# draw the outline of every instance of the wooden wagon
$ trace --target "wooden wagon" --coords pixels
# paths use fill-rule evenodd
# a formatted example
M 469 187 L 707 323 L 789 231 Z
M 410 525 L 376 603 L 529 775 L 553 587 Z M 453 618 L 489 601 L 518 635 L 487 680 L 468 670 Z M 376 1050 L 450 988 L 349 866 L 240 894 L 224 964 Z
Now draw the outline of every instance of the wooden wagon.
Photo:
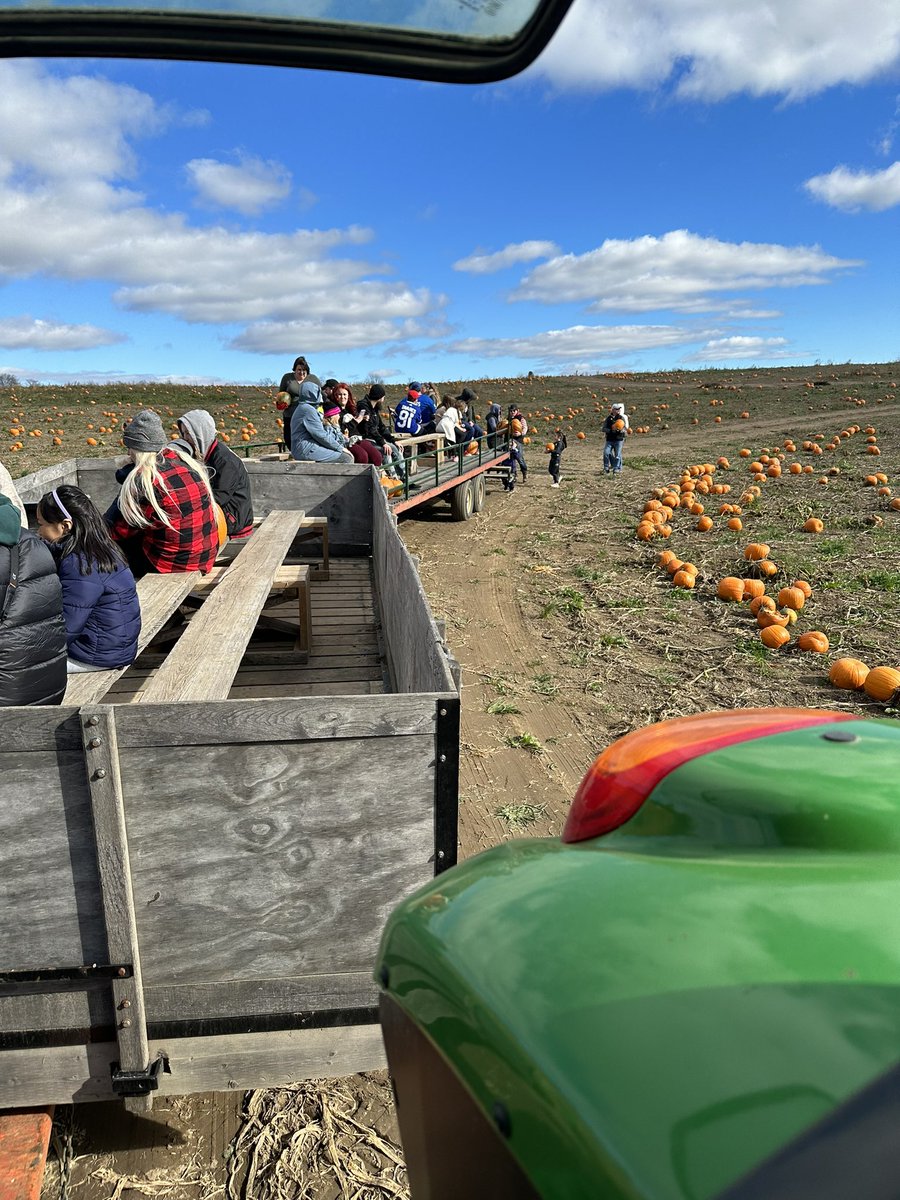
M 145 627 L 142 654 L 127 672 L 74 676 L 62 707 L 0 709 L 0 889 L 5 917 L 0 933 L 0 1107 L 125 1097 L 130 1107 L 146 1106 L 153 1091 L 177 1093 L 263 1086 L 314 1075 L 340 1075 L 383 1065 L 372 970 L 381 928 L 396 901 L 456 860 L 459 678 L 374 472 L 355 466 L 249 462 L 259 529 L 212 577 L 153 577 L 142 587 Z M 17 482 L 26 506 L 60 483 L 78 483 L 103 509 L 116 492 L 111 462 L 71 460 Z

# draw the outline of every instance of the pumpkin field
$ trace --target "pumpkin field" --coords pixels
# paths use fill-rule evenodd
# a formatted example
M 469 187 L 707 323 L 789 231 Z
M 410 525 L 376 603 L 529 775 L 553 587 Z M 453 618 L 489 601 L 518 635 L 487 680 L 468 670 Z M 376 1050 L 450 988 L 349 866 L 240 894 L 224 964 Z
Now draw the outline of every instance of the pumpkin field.
M 706 709 L 800 704 L 897 718 L 900 699 L 900 363 L 459 381 L 438 385 L 441 393 L 474 386 L 482 413 L 488 403 L 518 404 L 529 419 L 528 480 L 508 496 L 494 484 L 486 508 L 467 523 L 453 523 L 444 503 L 420 510 L 400 522 L 435 613 L 446 620 L 448 641 L 464 667 L 461 833 L 464 854 L 514 834 L 558 832 L 569 802 L 593 757 L 614 738 L 645 723 Z M 120 453 L 121 424 L 142 407 L 154 407 L 171 427 L 180 413 L 199 406 L 212 412 L 221 436 L 238 450 L 273 443 L 281 434 L 274 386 L 195 387 L 147 384 L 12 388 L 0 391 L 0 415 L 8 432 L 1 456 L 15 477 L 66 457 Z M 632 424 L 620 477 L 602 475 L 602 420 L 615 401 L 623 402 Z M 549 490 L 546 447 L 559 427 L 567 434 L 560 490 Z M 389 404 L 404 391 L 388 385 Z

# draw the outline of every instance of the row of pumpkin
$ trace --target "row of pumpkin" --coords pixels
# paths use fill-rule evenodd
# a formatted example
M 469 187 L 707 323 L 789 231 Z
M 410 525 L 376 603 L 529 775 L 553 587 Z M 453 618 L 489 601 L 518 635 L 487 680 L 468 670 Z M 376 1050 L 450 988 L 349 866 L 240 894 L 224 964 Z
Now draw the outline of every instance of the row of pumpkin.
M 791 631 L 812 593 L 812 586 L 802 578 L 779 590 L 777 597 L 766 594 L 766 579 L 778 574 L 778 566 L 771 560 L 769 545 L 753 542 L 744 547 L 744 561 L 753 577 L 727 576 L 718 579 L 716 594 L 720 600 L 747 604 L 758 625 L 760 639 L 767 649 L 777 649 L 792 644 L 803 652 L 825 654 L 831 649 L 827 634 L 820 630 L 803 631 L 792 643 Z M 716 464 L 695 464 L 684 471 L 677 486 L 655 489 L 646 504 L 635 534 L 644 542 L 655 536 L 671 536 L 670 523 L 678 509 L 684 508 L 698 517 L 694 529 L 707 533 L 714 525 L 695 495 L 723 494 L 731 491 L 730 485 L 714 482 L 716 470 L 730 470 L 728 458 L 720 457 Z M 859 659 L 841 658 L 830 665 L 829 678 L 835 687 L 866 691 L 869 696 L 885 704 L 900 700 L 900 671 L 890 666 L 869 667 Z M 781 475 L 778 451 L 765 451 L 750 465 L 754 483 L 740 497 L 742 504 L 754 504 L 761 495 L 760 484 Z M 675 587 L 694 589 L 699 571 L 693 563 L 681 560 L 669 549 L 660 552 L 656 564 L 669 574 Z M 723 503 L 718 512 L 729 515 L 727 526 L 731 531 L 742 530 L 741 505 Z M 825 524 L 818 518 L 809 518 L 802 527 L 805 533 L 821 533 Z M 841 431 L 835 438 L 851 437 L 860 430 L 858 425 Z M 869 452 L 876 439 L 875 429 L 866 428 Z M 874 483 L 887 485 L 887 476 L 879 474 Z M 791 464 L 790 474 L 800 474 L 796 464 Z M 740 450 L 741 457 L 751 457 L 750 450 Z M 818 443 L 809 441 L 803 443 L 804 450 Z M 790 438 L 785 448 L 796 449 Z M 900 503 L 892 502 L 892 507 L 900 509 Z M 890 496 L 889 489 L 879 494 Z

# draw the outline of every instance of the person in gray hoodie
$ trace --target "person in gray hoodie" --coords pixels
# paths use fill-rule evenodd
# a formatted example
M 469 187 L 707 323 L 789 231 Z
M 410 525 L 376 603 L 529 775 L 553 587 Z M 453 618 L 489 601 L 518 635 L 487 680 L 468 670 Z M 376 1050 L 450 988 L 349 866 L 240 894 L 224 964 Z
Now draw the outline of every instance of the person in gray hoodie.
M 352 464 L 355 460 L 345 446 L 345 441 L 340 431 L 325 424 L 318 407 L 322 400 L 321 388 L 316 380 L 309 376 L 300 386 L 298 402 L 291 421 L 291 453 L 294 460 L 303 461 Z
M 190 410 L 177 420 L 181 437 L 189 448 L 188 452 L 200 462 L 206 465 L 214 498 L 224 514 L 229 540 L 238 540 L 249 536 L 253 529 L 253 512 L 250 480 L 245 466 L 234 452 L 217 438 L 214 418 L 205 410 Z

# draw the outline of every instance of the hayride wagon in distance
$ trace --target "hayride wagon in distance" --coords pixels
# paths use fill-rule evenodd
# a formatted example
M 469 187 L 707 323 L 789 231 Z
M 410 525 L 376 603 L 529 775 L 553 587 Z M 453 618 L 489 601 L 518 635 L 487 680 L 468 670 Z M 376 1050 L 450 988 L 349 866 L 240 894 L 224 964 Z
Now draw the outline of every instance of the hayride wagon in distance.
M 413 1200 L 887 1200 L 900 1196 L 900 801 L 900 728 L 895 720 L 858 718 L 833 711 L 770 709 L 703 714 L 631 732 L 601 754 L 579 788 L 561 839 L 517 840 L 469 859 L 404 901 L 388 922 L 378 957 L 382 1020 Z
M 259 526 L 231 561 L 221 561 L 209 575 L 150 575 L 138 582 L 144 623 L 139 658 L 128 670 L 72 675 L 62 707 L 0 709 L 0 889 L 5 917 L 0 932 L 0 1108 L 124 1097 L 130 1108 L 146 1105 L 154 1093 L 242 1089 L 320 1075 L 343 1075 L 384 1065 L 372 970 L 379 936 L 392 907 L 456 860 L 459 676 L 374 471 L 365 467 L 252 461 L 248 463 Z M 65 461 L 16 482 L 28 509 L 54 485 L 77 483 L 103 509 L 115 496 L 114 460 Z

